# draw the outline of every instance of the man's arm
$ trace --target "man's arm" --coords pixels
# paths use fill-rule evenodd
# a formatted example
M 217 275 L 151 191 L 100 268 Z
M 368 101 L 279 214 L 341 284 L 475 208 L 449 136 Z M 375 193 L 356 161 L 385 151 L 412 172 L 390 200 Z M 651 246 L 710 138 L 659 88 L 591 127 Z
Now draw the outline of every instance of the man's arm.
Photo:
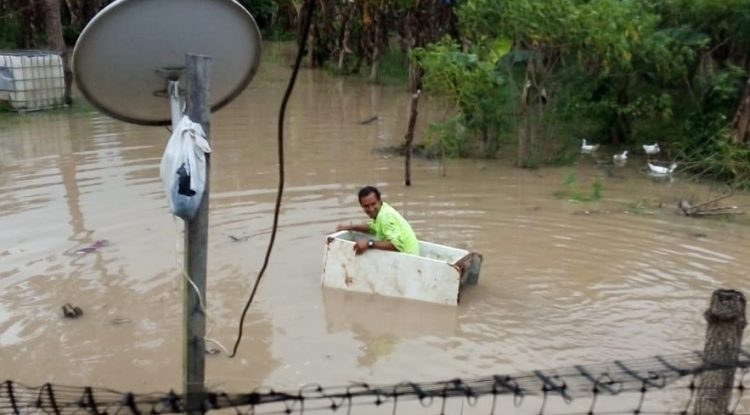
M 369 248 L 368 244 L 368 240 L 359 240 L 355 242 L 354 249 L 357 255 L 364 253 L 367 249 L 377 249 L 389 251 L 397 251 L 397 248 L 389 241 L 380 240 L 378 241 L 373 241 L 373 247 Z
M 370 233 L 368 224 L 364 223 L 366 224 L 341 224 L 337 225 L 336 230 L 339 231 L 343 230 L 352 231 L 356 231 L 364 233 Z

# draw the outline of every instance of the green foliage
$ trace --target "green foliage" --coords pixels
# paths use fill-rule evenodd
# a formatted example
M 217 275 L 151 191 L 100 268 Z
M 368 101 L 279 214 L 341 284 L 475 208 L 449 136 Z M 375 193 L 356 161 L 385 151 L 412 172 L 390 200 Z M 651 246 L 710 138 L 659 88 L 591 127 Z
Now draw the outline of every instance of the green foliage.
M 431 124 L 428 130 L 424 144 L 426 154 L 431 157 L 450 158 L 463 157 L 467 155 L 467 150 L 466 129 L 462 121 L 460 116 L 453 116 L 440 123 L 435 123 Z
M 591 194 L 590 198 L 592 199 L 590 200 L 599 200 L 602 198 L 603 184 L 599 179 L 596 179 L 592 184 Z
M 728 67 L 697 76 L 694 84 L 694 105 L 679 109 L 683 114 L 677 126 L 680 136 L 675 138 L 672 146 L 678 159 L 687 161 L 685 170 L 701 178 L 725 181 L 734 187 L 750 188 L 750 148 L 745 144 L 736 142 L 732 136 L 730 115 L 739 99 L 745 71 L 733 65 L 726 66 Z
M 10 101 L 0 100 L 0 128 L 2 128 L 8 118 L 9 118 L 10 114 L 17 114 L 10 104 Z
M 483 61 L 475 54 L 462 52 L 456 43 L 447 39 L 442 42 L 414 51 L 414 59 L 424 70 L 422 81 L 425 89 L 441 93 L 457 105 L 459 116 L 446 124 L 454 130 L 453 123 L 460 122 L 465 128 L 465 133 L 457 135 L 453 131 L 445 132 L 447 136 L 468 141 L 461 145 L 462 150 L 475 144 L 483 150 L 485 156 L 492 157 L 496 151 L 500 138 L 499 132 L 505 124 L 503 111 L 508 98 L 508 90 L 504 86 L 505 81 L 495 69 L 494 62 Z M 503 45 L 488 48 L 496 53 Z
M 466 130 L 466 140 L 488 137 L 496 144 L 501 142 L 497 137 L 520 135 L 519 142 L 549 153 L 534 159 L 565 163 L 575 159 L 578 140 L 583 136 L 604 145 L 608 142 L 639 148 L 642 143 L 658 141 L 666 151 L 665 156 L 679 161 L 683 169 L 699 176 L 729 181 L 738 185 L 748 182 L 750 163 L 747 146 L 736 142 L 731 133 L 731 124 L 744 83 L 750 75 L 747 58 L 750 54 L 750 3 L 746 0 L 667 0 L 660 2 L 645 0 L 464 0 L 457 9 L 462 41 L 462 48 L 448 40 L 425 48 L 416 55 L 425 72 L 425 86 L 441 93 L 457 105 L 459 116 L 446 125 L 456 131 L 455 122 L 462 123 Z M 546 93 L 544 107 L 538 104 L 539 90 Z M 518 122 L 496 122 L 508 119 L 507 114 L 516 115 Z M 575 199 L 582 193 L 568 189 Z M 601 192 L 599 188 L 592 191 L 592 198 Z M 529 80 L 533 88 L 521 88 Z M 485 68 L 495 66 L 494 74 Z
M 691 160 L 686 166 L 688 170 L 699 177 L 723 181 L 735 188 L 750 189 L 750 147 L 744 144 L 736 142 L 732 139 L 732 131 L 727 128 L 719 131 L 704 141 L 683 143 L 679 146 L 681 153 L 686 155 L 685 159 Z
M 570 172 L 565 175 L 560 189 L 554 193 L 555 197 L 562 199 L 565 198 L 574 203 L 597 201 L 602 198 L 603 184 L 598 178 L 590 185 L 590 191 L 586 192 L 580 188 L 575 172 Z
M 269 39 L 279 39 L 284 38 L 285 32 L 277 24 L 277 18 L 279 11 L 279 3 L 274 0 L 239 0 L 240 4 L 245 7 L 255 20 L 264 36 Z
M 17 19 L 10 17 L 0 17 L 0 49 L 17 49 L 21 43 L 21 28 L 20 23 Z
M 574 1 L 570 0 L 547 1 L 541 0 L 511 0 L 507 1 L 489 0 L 468 0 L 461 3 L 457 13 L 459 20 L 459 25 L 463 33 L 475 43 L 480 43 L 490 39 L 501 38 L 523 43 L 532 48 L 543 47 L 563 37 L 565 33 L 575 29 Z
M 683 22 L 689 23 L 694 29 L 707 34 L 715 41 L 730 37 L 736 42 L 750 42 L 750 3 L 745 0 L 724 0 L 720 1 L 706 0 L 667 0 L 655 3 L 659 8 L 660 13 L 668 24 L 675 26 Z
M 379 67 L 379 82 L 388 85 L 406 85 L 408 82 L 408 74 L 409 60 L 405 53 L 398 49 L 393 48 L 389 48 L 383 55 L 380 60 Z
M 581 4 L 575 11 L 576 19 L 575 23 L 577 30 L 570 35 L 571 41 L 575 42 L 573 48 L 579 63 L 583 70 L 594 71 L 603 74 L 616 76 L 622 72 L 632 70 L 640 54 L 644 52 L 644 46 L 649 44 L 647 40 L 653 31 L 658 20 L 658 16 L 652 14 L 645 8 L 637 6 L 631 1 L 607 0 L 600 0 Z
M 79 36 L 80 36 L 81 30 L 78 28 L 71 25 L 64 25 L 63 28 L 63 35 L 64 41 L 66 45 L 75 45 Z

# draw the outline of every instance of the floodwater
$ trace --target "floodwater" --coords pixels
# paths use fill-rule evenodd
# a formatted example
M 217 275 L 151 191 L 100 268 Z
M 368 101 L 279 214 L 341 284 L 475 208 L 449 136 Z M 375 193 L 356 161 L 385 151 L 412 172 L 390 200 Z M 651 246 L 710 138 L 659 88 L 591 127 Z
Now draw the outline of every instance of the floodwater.
M 702 314 L 714 289 L 729 288 L 750 292 L 749 225 L 741 220 L 695 219 L 675 214 L 675 204 L 682 198 L 705 200 L 719 193 L 678 176 L 672 181 L 653 182 L 641 169 L 644 159 L 632 158 L 627 166 L 611 176 L 586 156 L 573 166 L 522 171 L 501 160 L 448 160 L 444 171 L 436 160 L 413 159 L 413 186 L 403 186 L 404 159 L 376 149 L 400 144 L 406 131 L 410 97 L 402 88 L 377 86 L 303 69 L 286 114 L 286 185 L 277 240 L 270 264 L 248 316 L 237 358 L 207 355 L 206 382 L 210 388 L 242 392 L 261 385 L 292 390 L 306 384 L 341 385 L 351 382 L 392 383 L 472 377 L 685 352 L 702 348 L 705 325 Z M 159 178 L 159 163 L 169 132 L 164 128 L 127 125 L 87 108 L 5 117 L 0 122 L 0 346 L 2 377 L 32 385 L 44 383 L 99 386 L 143 392 L 181 390 L 182 316 L 182 221 L 171 218 Z M 278 57 L 265 60 L 251 86 L 236 101 L 213 115 L 211 124 L 212 156 L 207 304 L 209 337 L 231 349 L 237 334 L 238 318 L 260 267 L 270 235 L 277 183 L 276 134 L 277 112 L 290 70 Z M 473 250 L 485 256 L 478 286 L 467 289 L 458 307 L 438 306 L 320 288 L 324 238 L 339 223 L 366 219 L 356 201 L 356 189 L 365 184 L 378 185 L 386 199 L 409 219 L 421 239 Z M 602 200 L 577 203 L 556 195 L 572 172 L 581 191 L 588 192 L 597 178 L 602 184 Z M 427 123 L 448 113 L 438 100 L 422 99 L 416 141 L 424 140 Z M 60 307 L 67 302 L 80 307 L 84 313 L 80 319 L 63 319 Z M 721 202 L 748 210 L 750 196 L 737 195 Z M 359 123 L 375 115 L 380 118 L 370 124 Z M 104 239 L 96 249 L 80 251 Z

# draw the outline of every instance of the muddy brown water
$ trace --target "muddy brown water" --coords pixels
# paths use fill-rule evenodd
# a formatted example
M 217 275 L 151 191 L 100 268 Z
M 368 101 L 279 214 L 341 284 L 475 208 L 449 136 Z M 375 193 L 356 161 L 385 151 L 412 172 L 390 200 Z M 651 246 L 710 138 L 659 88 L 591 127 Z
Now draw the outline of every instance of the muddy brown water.
M 586 156 L 572 167 L 520 170 L 503 161 L 448 160 L 444 177 L 437 161 L 414 159 L 412 188 L 403 187 L 404 158 L 373 150 L 401 142 L 407 125 L 409 96 L 402 88 L 377 86 L 303 69 L 288 110 L 286 152 L 286 186 L 278 236 L 268 271 L 246 321 L 244 339 L 235 360 L 218 355 L 207 356 L 207 385 L 234 392 L 264 385 L 282 389 L 313 383 L 339 385 L 355 381 L 389 383 L 471 377 L 700 350 L 705 328 L 702 314 L 714 288 L 750 290 L 747 222 L 687 218 L 674 214 L 675 203 L 682 197 L 705 199 L 716 194 L 715 190 L 677 176 L 672 182 L 654 182 L 642 172 L 643 159 L 635 157 L 612 177 Z M 120 390 L 159 391 L 181 388 L 181 221 L 171 218 L 157 170 L 169 132 L 163 128 L 128 125 L 89 109 L 6 116 L 0 125 L 0 344 L 3 377 L 28 384 L 54 383 L 103 386 Z M 235 339 L 239 315 L 260 266 L 270 234 L 277 181 L 276 136 L 277 112 L 289 73 L 288 66 L 265 60 L 251 86 L 233 103 L 213 115 L 208 288 L 209 336 L 230 349 Z M 354 193 L 363 184 L 379 185 L 385 198 L 410 220 L 421 239 L 478 251 L 485 257 L 478 285 L 466 291 L 455 308 L 343 292 L 319 287 L 324 238 L 338 223 L 364 220 Z M 581 190 L 588 192 L 595 179 L 603 184 L 603 199 L 581 204 L 554 196 L 572 171 Z M 447 109 L 436 100 L 422 100 L 416 140 L 424 140 L 427 121 L 443 118 Z M 77 320 L 62 319 L 60 307 L 68 301 L 82 308 L 85 314 Z M 737 195 L 724 202 L 748 209 L 748 195 Z M 109 241 L 90 253 L 76 252 L 99 240 Z M 365 126 L 358 122 L 376 115 L 380 118 Z

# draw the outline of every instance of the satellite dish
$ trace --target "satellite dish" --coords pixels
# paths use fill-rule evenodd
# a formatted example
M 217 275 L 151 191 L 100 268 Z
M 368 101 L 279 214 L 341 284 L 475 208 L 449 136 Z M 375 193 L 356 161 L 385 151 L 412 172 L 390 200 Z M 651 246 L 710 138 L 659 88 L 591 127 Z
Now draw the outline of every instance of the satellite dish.
M 220 109 L 243 91 L 256 73 L 261 53 L 261 34 L 252 16 L 236 0 L 116 0 L 94 17 L 82 32 L 75 46 L 72 59 L 75 80 L 80 91 L 99 110 L 122 121 L 145 125 L 167 125 L 172 122 L 167 87 L 170 80 L 175 81 L 182 78 L 186 54 L 205 55 L 211 57 L 210 106 L 213 111 Z

